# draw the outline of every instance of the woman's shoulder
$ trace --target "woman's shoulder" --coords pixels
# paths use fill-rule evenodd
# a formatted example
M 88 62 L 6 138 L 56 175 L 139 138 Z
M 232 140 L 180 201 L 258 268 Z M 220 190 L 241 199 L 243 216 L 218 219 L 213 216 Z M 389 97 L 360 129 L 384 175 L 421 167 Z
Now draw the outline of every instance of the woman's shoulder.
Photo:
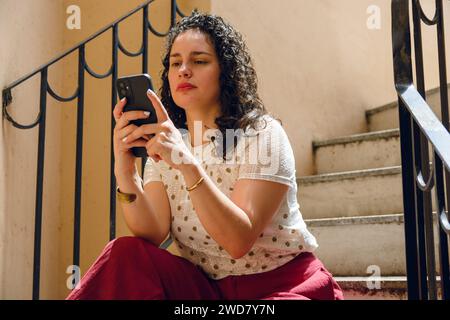
M 289 140 L 280 120 L 269 114 L 267 114 L 262 116 L 257 122 L 254 127 L 248 128 L 243 135 L 248 144 L 252 144 L 265 142 L 266 143 L 271 142 L 277 144 L 283 144 Z
M 244 136 L 245 135 L 250 137 L 252 136 L 256 136 L 260 134 L 277 132 L 277 133 L 284 130 L 282 126 L 281 120 L 280 120 L 269 114 L 263 114 L 254 124 L 254 126 L 250 126 L 246 128 Z

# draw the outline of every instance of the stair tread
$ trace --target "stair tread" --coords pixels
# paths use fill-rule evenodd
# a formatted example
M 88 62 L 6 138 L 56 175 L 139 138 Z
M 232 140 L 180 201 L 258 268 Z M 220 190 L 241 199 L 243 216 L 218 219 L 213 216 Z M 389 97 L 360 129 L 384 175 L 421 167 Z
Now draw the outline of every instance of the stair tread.
M 297 184 L 302 184 L 320 182 L 336 181 L 340 180 L 360 178 L 371 176 L 396 175 L 401 173 L 401 166 L 394 166 L 390 167 L 376 168 L 350 171 L 332 173 L 328 173 L 316 175 L 297 177 Z
M 367 276 L 332 276 L 335 280 L 343 290 L 348 292 L 350 290 L 362 293 L 363 294 L 368 294 L 377 295 L 375 294 L 388 290 L 386 291 L 396 290 L 392 293 L 398 292 L 397 293 L 407 292 L 407 276 L 382 276 L 376 277 L 369 274 Z M 369 289 L 368 283 L 374 284 L 375 281 L 378 281 L 380 286 L 379 289 Z
M 388 138 L 399 137 L 400 133 L 399 129 L 397 128 L 395 129 L 390 129 L 377 131 L 358 134 L 351 135 L 330 139 L 318 141 L 313 141 L 313 148 L 316 149 L 320 147 L 335 145 L 352 143 L 356 142 L 369 141 Z
M 306 219 L 304 220 L 308 227 L 336 226 L 343 225 L 359 225 L 363 224 L 396 223 L 403 223 L 404 219 L 404 213 L 400 213 L 398 214 L 375 215 L 367 216 L 358 216 L 344 217 L 328 218 Z
M 304 219 L 304 220 L 308 227 L 336 226 L 343 225 L 357 225 L 370 224 L 393 223 L 404 223 L 404 213 L 398 213 L 394 214 L 375 215 L 361 216 L 354 216 L 338 217 L 326 218 Z M 432 211 L 433 217 L 435 223 L 437 220 L 437 211 Z
M 396 100 L 395 102 L 391 102 L 383 105 L 381 106 L 366 110 L 366 117 L 370 117 L 371 116 L 374 114 L 385 111 L 391 109 L 396 108 L 398 103 Z
M 384 282 L 406 282 L 407 278 L 406 276 L 384 276 L 376 277 L 368 275 L 369 276 L 333 276 L 334 279 L 338 282 L 367 282 L 368 280 L 375 281 L 373 280 L 378 280 Z

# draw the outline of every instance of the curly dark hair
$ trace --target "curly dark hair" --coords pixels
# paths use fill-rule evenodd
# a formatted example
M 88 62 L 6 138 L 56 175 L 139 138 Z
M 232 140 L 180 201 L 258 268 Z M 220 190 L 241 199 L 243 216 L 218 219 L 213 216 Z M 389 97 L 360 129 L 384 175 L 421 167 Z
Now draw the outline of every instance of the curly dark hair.
M 247 47 L 241 34 L 219 16 L 193 10 L 191 15 L 183 18 L 171 29 L 166 39 L 166 45 L 162 63 L 164 68 L 161 74 L 162 85 L 160 91 L 161 101 L 167 109 L 169 115 L 177 128 L 187 129 L 185 111 L 175 103 L 171 95 L 168 77 L 169 67 L 169 59 L 172 46 L 177 36 L 190 29 L 196 29 L 207 35 L 215 49 L 220 64 L 220 93 L 221 115 L 215 119 L 215 123 L 222 134 L 223 141 L 221 141 L 219 150 L 226 150 L 226 152 L 219 151 L 224 160 L 231 144 L 226 141 L 226 129 L 240 129 L 244 131 L 249 127 L 256 130 L 256 124 L 261 120 L 263 115 L 270 114 L 266 109 L 257 92 L 257 76 Z M 233 145 L 235 149 L 238 142 L 235 138 Z

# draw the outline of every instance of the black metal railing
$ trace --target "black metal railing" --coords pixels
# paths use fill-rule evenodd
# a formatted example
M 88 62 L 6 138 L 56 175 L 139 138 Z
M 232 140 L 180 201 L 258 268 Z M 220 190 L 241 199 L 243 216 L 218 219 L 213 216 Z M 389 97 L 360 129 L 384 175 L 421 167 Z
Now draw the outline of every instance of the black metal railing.
M 170 26 L 168 31 L 163 33 L 156 31 L 148 18 L 149 6 L 155 0 L 149 0 L 115 21 L 103 28 L 80 43 L 23 77 L 15 81 L 2 90 L 2 105 L 3 117 L 10 121 L 14 127 L 21 129 L 30 129 L 39 125 L 35 211 L 34 249 L 32 299 L 39 299 L 42 216 L 42 202 L 43 196 L 46 118 L 47 93 L 56 100 L 62 102 L 67 102 L 77 99 L 76 163 L 75 184 L 73 265 L 80 266 L 80 230 L 81 210 L 83 127 L 85 71 L 95 78 L 102 79 L 111 76 L 111 106 L 115 105 L 117 101 L 117 94 L 115 86 L 115 82 L 118 76 L 118 50 L 128 56 L 133 57 L 142 56 L 142 73 L 147 73 L 148 67 L 148 31 L 159 37 L 165 37 L 176 22 L 177 13 L 180 17 L 186 16 L 180 11 L 176 0 L 171 0 Z M 32 123 L 27 125 L 20 124 L 12 118 L 8 111 L 8 107 L 12 101 L 12 89 L 16 87 L 37 74 L 40 74 L 40 100 L 39 113 L 36 120 Z M 48 68 L 74 51 L 78 51 L 78 85 L 74 93 L 68 97 L 62 97 L 55 92 L 48 83 Z M 112 30 L 112 65 L 106 73 L 100 74 L 93 71 L 89 66 L 86 60 L 85 51 L 86 44 L 109 30 Z M 130 52 L 124 48 L 119 38 L 119 23 L 140 11 L 142 11 L 142 45 L 138 52 Z M 114 160 L 112 144 L 112 131 L 115 125 L 111 110 L 111 145 L 110 162 L 110 215 L 109 236 L 110 240 L 115 239 L 116 229 L 116 196 L 115 192 L 116 184 L 114 173 Z M 142 175 L 144 168 L 146 159 L 142 159 Z M 166 248 L 170 242 L 167 241 L 160 246 Z
M 410 0 L 392 0 L 392 36 L 395 84 L 398 96 L 401 149 L 406 261 L 406 265 L 409 299 L 439 299 L 438 283 L 439 279 L 442 299 L 450 299 L 449 257 L 448 244 L 448 237 L 450 233 L 450 224 L 448 218 L 448 208 L 450 204 L 450 141 L 444 29 L 443 8 L 443 0 L 435 0 L 435 16 L 430 20 L 425 14 L 419 0 L 411 0 L 413 19 L 413 34 L 414 40 L 416 87 L 414 84 L 411 51 L 411 38 L 409 8 Z M 426 101 L 424 75 L 421 28 L 422 22 L 429 26 L 436 25 L 439 68 L 440 91 L 441 123 Z M 439 274 L 437 278 L 433 221 L 432 194 L 433 188 L 435 193 L 438 226 Z M 430 145 L 434 156 L 430 165 L 428 149 Z

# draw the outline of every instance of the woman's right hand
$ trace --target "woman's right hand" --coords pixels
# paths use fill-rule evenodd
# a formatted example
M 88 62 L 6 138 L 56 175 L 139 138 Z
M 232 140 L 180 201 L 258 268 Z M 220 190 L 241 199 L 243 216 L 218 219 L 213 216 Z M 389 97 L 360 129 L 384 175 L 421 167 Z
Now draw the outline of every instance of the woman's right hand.
M 113 113 L 116 123 L 113 133 L 113 142 L 115 162 L 115 169 L 116 175 L 132 175 L 135 170 L 135 159 L 136 159 L 131 150 L 132 147 L 143 147 L 148 140 L 142 138 L 137 140 L 130 144 L 125 143 L 124 139 L 138 127 L 134 124 L 130 124 L 130 120 L 144 119 L 149 117 L 150 113 L 142 111 L 133 111 L 123 112 L 123 109 L 126 104 L 126 98 L 122 98 L 114 107 Z

